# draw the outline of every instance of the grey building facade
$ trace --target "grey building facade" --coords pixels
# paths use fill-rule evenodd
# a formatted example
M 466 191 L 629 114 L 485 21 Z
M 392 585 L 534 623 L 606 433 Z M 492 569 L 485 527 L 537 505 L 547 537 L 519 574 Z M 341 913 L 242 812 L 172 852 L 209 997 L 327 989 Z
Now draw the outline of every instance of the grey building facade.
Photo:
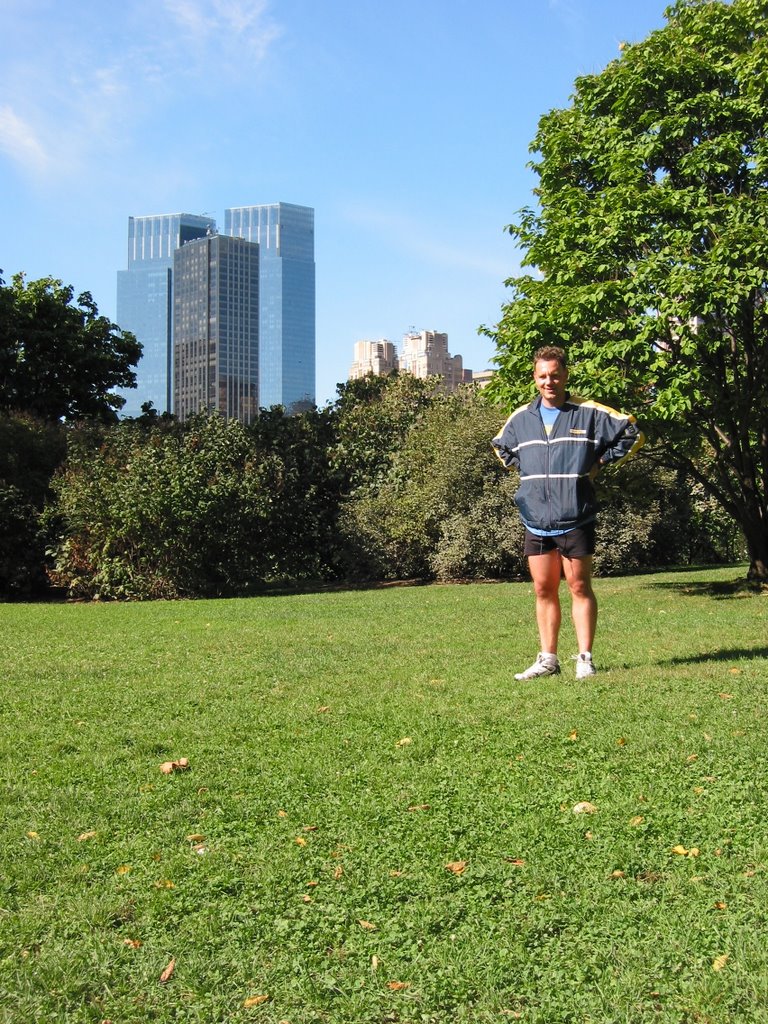
M 202 410 L 219 412 L 224 418 L 250 423 L 258 416 L 259 403 L 259 246 L 243 239 L 220 235 L 211 235 L 185 244 L 174 253 L 173 348 L 174 412 L 182 421 Z

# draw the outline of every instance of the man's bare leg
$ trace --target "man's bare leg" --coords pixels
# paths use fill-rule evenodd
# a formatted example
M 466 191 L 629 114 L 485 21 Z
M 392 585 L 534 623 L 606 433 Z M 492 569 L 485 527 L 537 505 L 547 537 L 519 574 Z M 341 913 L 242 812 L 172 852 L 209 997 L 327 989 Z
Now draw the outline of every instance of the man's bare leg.
M 571 558 L 563 557 L 562 561 L 565 577 L 570 591 L 572 604 L 572 617 L 579 649 L 579 652 L 591 652 L 595 635 L 598 612 L 597 600 L 592 587 L 592 565 L 593 559 L 591 555 L 581 558 Z
M 529 569 L 534 587 L 536 606 L 536 617 L 541 651 L 557 655 L 559 634 L 562 614 L 559 593 L 563 560 L 556 549 L 544 554 L 529 556 Z

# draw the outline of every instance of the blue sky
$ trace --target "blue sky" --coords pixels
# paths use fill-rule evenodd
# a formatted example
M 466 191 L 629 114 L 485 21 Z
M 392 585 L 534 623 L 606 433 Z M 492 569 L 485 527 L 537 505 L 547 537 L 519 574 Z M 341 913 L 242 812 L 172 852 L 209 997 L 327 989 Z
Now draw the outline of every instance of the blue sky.
M 0 75 L 0 265 L 6 280 L 19 269 L 32 278 L 51 275 L 93 295 L 102 313 L 115 318 L 116 271 L 126 266 L 128 215 L 182 212 L 213 214 L 223 229 L 225 207 L 283 201 L 315 207 L 317 287 L 317 403 L 334 400 L 336 383 L 346 378 L 356 339 L 385 337 L 397 342 L 410 327 L 448 332 L 450 350 L 474 370 L 487 367 L 493 354 L 491 343 L 476 333 L 479 325 L 496 323 L 505 297 L 504 280 L 517 271 L 517 252 L 504 228 L 533 197 L 528 147 L 542 113 L 568 103 L 576 76 L 599 71 L 619 54 L 620 41 L 637 41 L 664 24 L 661 0 L 239 0 L 0 0 L 3 50 Z

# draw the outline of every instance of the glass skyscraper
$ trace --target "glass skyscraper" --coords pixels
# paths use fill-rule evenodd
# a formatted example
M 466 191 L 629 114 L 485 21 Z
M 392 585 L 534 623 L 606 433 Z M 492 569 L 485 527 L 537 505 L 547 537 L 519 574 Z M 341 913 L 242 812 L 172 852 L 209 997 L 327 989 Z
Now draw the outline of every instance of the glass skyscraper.
M 135 217 L 129 217 L 128 269 L 117 273 L 117 322 L 121 328 L 131 331 L 143 345 L 143 353 L 137 367 L 137 388 L 121 392 L 126 401 L 122 416 L 140 416 L 142 403 L 151 402 L 158 413 L 172 411 L 172 336 L 173 268 L 174 252 L 187 241 L 204 237 L 215 228 L 215 221 L 208 217 L 181 213 L 177 214 Z
M 221 235 L 212 235 L 186 243 L 174 253 L 174 410 L 181 422 L 202 410 L 219 412 L 224 418 L 250 423 L 259 413 L 259 246 L 243 239 Z
M 266 408 L 282 404 L 290 413 L 312 406 L 315 401 L 315 299 L 314 212 L 312 208 L 285 203 L 232 208 L 225 210 L 225 234 L 258 243 L 260 248 L 259 383 L 259 406 Z

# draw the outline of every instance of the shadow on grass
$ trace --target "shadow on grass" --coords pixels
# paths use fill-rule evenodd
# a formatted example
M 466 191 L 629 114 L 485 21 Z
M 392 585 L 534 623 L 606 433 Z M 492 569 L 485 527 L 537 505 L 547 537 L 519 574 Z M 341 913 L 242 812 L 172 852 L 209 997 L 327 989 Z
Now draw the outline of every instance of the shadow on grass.
M 711 652 L 695 654 L 684 657 L 677 657 L 661 661 L 660 665 L 675 665 L 744 660 L 755 660 L 768 658 L 768 646 L 760 646 L 752 648 L 739 648 L 723 649 Z
M 681 582 L 667 581 L 650 584 L 652 587 L 676 592 L 684 596 L 707 596 L 717 599 L 741 598 L 756 595 L 768 595 L 768 583 L 742 577 L 732 580 L 722 581 L 695 581 Z

